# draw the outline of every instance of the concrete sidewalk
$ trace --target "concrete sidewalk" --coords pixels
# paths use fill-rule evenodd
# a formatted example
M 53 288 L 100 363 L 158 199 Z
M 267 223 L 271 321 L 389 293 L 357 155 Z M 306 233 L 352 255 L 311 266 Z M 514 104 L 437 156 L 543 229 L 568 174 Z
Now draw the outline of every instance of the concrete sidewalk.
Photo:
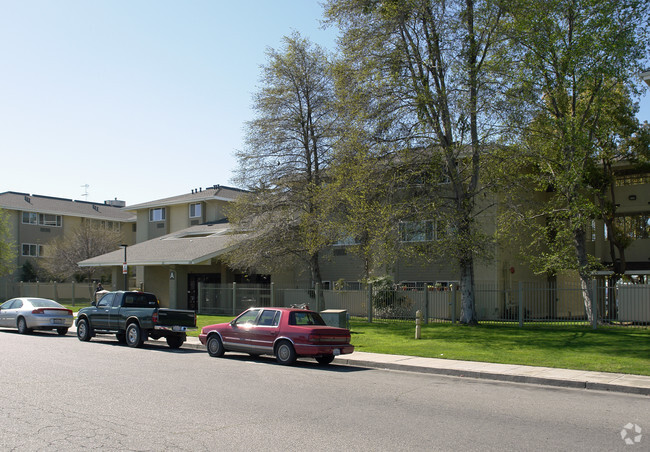
M 645 376 L 554 368 L 465 361 L 359 352 L 354 353 L 337 357 L 333 363 L 361 367 L 427 373 L 502 381 L 594 390 L 602 390 L 625 393 L 646 395 L 650 396 L 650 376 Z M 205 350 L 205 346 L 201 344 L 198 338 L 188 337 L 182 348 Z

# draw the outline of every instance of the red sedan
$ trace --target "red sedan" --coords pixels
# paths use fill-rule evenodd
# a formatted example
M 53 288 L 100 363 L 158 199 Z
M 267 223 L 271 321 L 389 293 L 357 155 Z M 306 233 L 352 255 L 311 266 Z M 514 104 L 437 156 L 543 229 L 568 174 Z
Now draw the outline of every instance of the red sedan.
M 250 308 L 229 323 L 210 325 L 203 328 L 199 336 L 201 343 L 207 346 L 208 353 L 214 357 L 222 356 L 225 351 L 245 352 L 255 356 L 266 354 L 275 355 L 278 362 L 282 364 L 293 364 L 298 357 L 313 357 L 321 364 L 330 364 L 336 355 L 353 353 L 354 348 L 350 343 L 350 333 L 348 329 L 327 326 L 319 314 L 309 310 L 290 308 Z

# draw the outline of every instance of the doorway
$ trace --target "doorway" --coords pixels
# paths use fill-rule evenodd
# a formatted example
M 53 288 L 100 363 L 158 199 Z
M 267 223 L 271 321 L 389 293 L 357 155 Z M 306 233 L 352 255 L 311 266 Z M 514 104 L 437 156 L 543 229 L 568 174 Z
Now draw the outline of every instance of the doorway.
M 188 309 L 197 311 L 198 307 L 198 293 L 199 283 L 204 284 L 221 284 L 221 273 L 198 273 L 196 274 L 188 274 L 188 284 L 187 295 Z

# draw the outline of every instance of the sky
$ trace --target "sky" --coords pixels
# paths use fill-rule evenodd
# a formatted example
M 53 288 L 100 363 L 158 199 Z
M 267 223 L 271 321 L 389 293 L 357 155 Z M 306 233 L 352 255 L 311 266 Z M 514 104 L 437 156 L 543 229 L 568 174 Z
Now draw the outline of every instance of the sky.
M 10 191 L 97 202 L 118 199 L 130 205 L 179 195 L 217 184 L 235 186 L 232 177 L 237 164 L 234 152 L 243 148 L 245 122 L 253 118 L 252 96 L 259 88 L 260 66 L 267 62 L 266 49 L 282 49 L 282 38 L 296 32 L 331 51 L 335 50 L 336 30 L 321 28 L 322 8 L 317 0 L 0 0 L 0 192 Z M 650 93 L 641 99 L 639 119 L 650 121 Z

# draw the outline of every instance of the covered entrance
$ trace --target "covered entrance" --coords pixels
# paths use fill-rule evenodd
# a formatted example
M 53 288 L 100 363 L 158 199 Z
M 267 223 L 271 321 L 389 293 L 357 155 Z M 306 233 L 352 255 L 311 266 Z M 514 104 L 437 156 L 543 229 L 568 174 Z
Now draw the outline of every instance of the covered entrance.
M 193 310 L 198 310 L 198 291 L 199 283 L 204 284 L 221 284 L 221 273 L 195 273 L 197 274 L 190 273 L 188 276 L 188 287 L 187 291 L 188 309 Z

